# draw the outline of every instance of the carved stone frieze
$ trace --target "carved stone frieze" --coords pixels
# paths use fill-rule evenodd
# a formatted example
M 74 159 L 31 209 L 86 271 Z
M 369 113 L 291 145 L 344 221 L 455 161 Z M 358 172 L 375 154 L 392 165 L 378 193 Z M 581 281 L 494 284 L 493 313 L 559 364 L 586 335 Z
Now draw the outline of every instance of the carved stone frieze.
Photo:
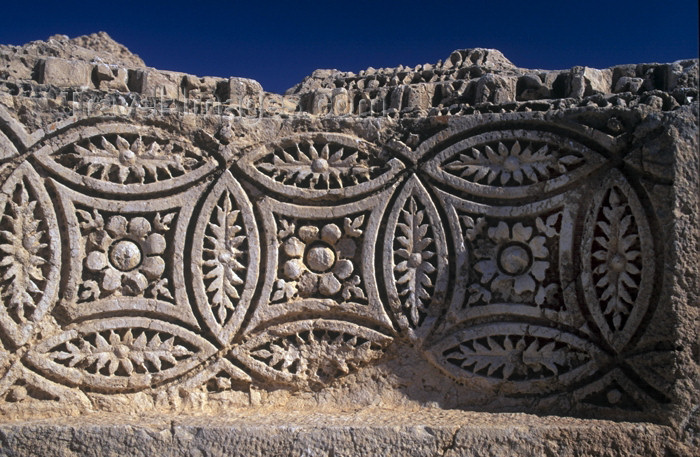
M 697 100 L 689 98 L 683 107 L 655 103 L 596 105 L 595 92 L 587 106 L 550 105 L 547 114 L 504 104 L 500 113 L 466 115 L 316 116 L 308 113 L 257 118 L 172 113 L 76 115 L 42 129 L 25 128 L 16 112 L 0 108 L 0 412 L 17 403 L 41 407 L 48 414 L 65 402 L 74 410 L 117 411 L 122 405 L 144 403 L 157 410 L 196 410 L 203 405 L 276 405 L 294 402 L 335 402 L 339 397 L 369 404 L 400 401 L 434 402 L 446 408 L 524 411 L 659 422 L 677 420 L 696 395 L 684 386 L 694 369 L 689 364 L 695 330 L 691 300 L 697 292 L 697 207 L 687 193 L 697 192 Z M 545 78 L 520 82 L 517 68 L 496 52 L 459 51 L 437 67 L 359 75 L 316 74 L 318 96 L 334 75 L 337 90 L 366 92 L 407 84 L 406 100 L 422 97 L 418 85 L 451 81 L 452 93 L 440 97 L 487 97 L 496 111 L 501 95 L 516 89 L 543 97 L 558 85 Z M 596 87 L 606 76 L 583 71 L 581 87 Z M 465 88 L 455 82 L 475 80 L 477 67 L 495 76 Z M 313 81 L 307 80 L 296 90 L 303 95 Z

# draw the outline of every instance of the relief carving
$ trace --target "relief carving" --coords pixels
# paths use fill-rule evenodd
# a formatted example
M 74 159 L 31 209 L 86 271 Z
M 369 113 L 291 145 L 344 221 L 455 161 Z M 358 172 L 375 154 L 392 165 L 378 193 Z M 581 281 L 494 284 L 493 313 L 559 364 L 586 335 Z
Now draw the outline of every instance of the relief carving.
M 477 326 L 450 336 L 431 349 L 434 358 L 438 366 L 459 379 L 474 381 L 490 389 L 502 389 L 510 393 L 545 393 L 553 389 L 557 389 L 582 377 L 596 369 L 594 359 L 601 356 L 600 351 L 593 345 L 571 334 L 564 333 L 555 329 L 524 324 L 504 323 L 496 325 Z
M 317 200 L 333 197 L 337 199 L 348 198 L 378 190 L 396 176 L 405 166 L 399 159 L 391 157 L 391 153 L 356 137 L 330 133 L 318 133 L 285 138 L 274 144 L 262 147 L 251 155 L 240 160 L 237 165 L 258 183 L 277 193 L 302 199 Z
M 260 244 L 257 226 L 250 202 L 232 175 L 227 171 L 222 175 L 205 200 L 193 237 L 192 274 L 195 279 L 194 290 L 198 309 L 208 326 L 221 344 L 226 344 L 238 329 L 250 304 L 257 280 L 260 260 Z
M 642 205 L 625 179 L 617 173 L 611 173 L 604 187 L 596 193 L 585 227 L 582 251 L 582 285 L 588 308 L 606 339 L 619 352 L 634 334 L 647 310 L 654 272 L 654 250 L 650 231 Z
M 55 303 L 58 288 L 61 248 L 58 238 L 58 226 L 55 213 L 46 190 L 43 186 L 39 177 L 30 165 L 24 163 L 17 168 L 1 187 L 0 204 L 0 295 L 4 306 L 0 307 L 0 323 L 7 337 L 17 345 L 25 344 L 31 335 L 34 323 L 39 322 Z
M 249 142 L 201 131 L 177 131 L 145 122 L 67 124 L 4 164 L 0 197 L 0 341 L 8 368 L 0 384 L 0 398 L 4 403 L 56 401 L 71 391 L 83 401 L 91 395 L 152 395 L 154 404 L 168 404 L 171 395 L 200 395 L 200 399 L 292 390 L 315 392 L 340 385 L 339 377 L 367 380 L 385 376 L 402 363 L 424 363 L 441 388 L 481 395 L 490 401 L 502 395 L 514 403 L 571 395 L 573 412 L 591 407 L 643 412 L 666 400 L 670 382 L 651 362 L 673 363 L 670 348 L 644 339 L 658 300 L 660 245 L 652 236 L 658 214 L 648 204 L 646 176 L 624 164 L 625 151 L 609 134 L 519 114 L 468 121 L 437 121 L 428 127 L 408 123 L 389 138 L 381 132 L 361 138 L 339 123 L 329 132 L 285 125 L 276 135 L 269 128 Z
M 76 185 L 84 186 L 92 190 L 114 194 L 133 194 L 153 192 L 178 187 L 194 181 L 206 175 L 217 167 L 216 160 L 189 142 L 161 129 L 144 126 L 140 127 L 127 124 L 107 123 L 67 132 L 54 138 L 55 145 L 41 147 L 35 155 L 38 162 L 56 175 Z

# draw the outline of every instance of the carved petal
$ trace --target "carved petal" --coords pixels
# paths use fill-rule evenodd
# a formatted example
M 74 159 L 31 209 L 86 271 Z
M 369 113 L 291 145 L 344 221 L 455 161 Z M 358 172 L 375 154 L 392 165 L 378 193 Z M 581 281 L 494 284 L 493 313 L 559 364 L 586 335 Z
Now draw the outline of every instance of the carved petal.
M 32 334 L 34 325 L 43 318 L 56 301 L 59 278 L 60 246 L 56 216 L 48 194 L 38 174 L 25 162 L 17 168 L 2 186 L 0 197 L 0 294 L 2 306 L 0 306 L 0 324 L 7 335 L 16 345 L 23 345 Z
M 501 323 L 472 327 L 455 333 L 440 341 L 430 349 L 429 355 L 433 363 L 448 374 L 460 381 L 466 381 L 503 394 L 531 393 L 540 394 L 561 389 L 595 370 L 594 360 L 602 355 L 596 347 L 574 335 L 555 329 L 525 324 Z
M 248 340 L 242 345 L 235 348 L 232 353 L 255 373 L 274 381 L 299 387 L 308 386 L 322 386 L 381 357 L 391 338 L 376 331 L 347 322 L 324 320 L 304 320 L 274 326 Z
M 400 193 L 390 213 L 384 243 L 384 278 L 390 305 L 401 327 L 415 336 L 414 331 L 420 328 L 428 330 L 441 310 L 445 298 L 448 276 L 446 239 L 438 213 L 428 193 L 417 177 L 413 174 Z
M 76 185 L 103 192 L 120 195 L 142 194 L 174 189 L 193 182 L 212 171 L 216 166 L 216 161 L 184 139 L 176 140 L 170 139 L 173 135 L 159 129 L 113 123 L 89 127 L 77 127 L 58 137 L 55 142 L 40 149 L 35 155 L 40 164 L 53 173 Z
M 604 157 L 576 141 L 548 132 L 532 130 L 498 130 L 471 136 L 447 147 L 426 163 L 424 168 L 431 176 L 452 187 L 478 196 L 509 199 L 536 196 L 559 189 L 589 174 L 605 162 Z
M 230 173 L 226 170 L 205 201 L 195 230 L 192 269 L 194 280 L 194 289 L 198 308 L 208 326 L 221 344 L 227 344 L 240 326 L 250 303 L 256 284 L 260 259 L 258 232 L 250 202 L 239 185 Z
M 595 194 L 584 225 L 581 252 L 582 271 L 581 286 L 590 313 L 604 337 L 618 352 L 622 350 L 637 330 L 648 308 L 654 277 L 654 263 L 655 255 L 651 232 L 642 205 L 631 187 L 620 173 L 613 170 L 606 181 Z
M 170 323 L 142 318 L 121 318 L 116 319 L 92 321 L 41 342 L 26 355 L 27 361 L 45 374 L 58 378 L 70 384 L 108 391 L 131 391 L 146 388 L 166 381 L 182 374 L 193 368 L 215 352 L 215 348 L 203 338 Z
M 358 196 L 381 188 L 405 168 L 401 161 L 380 152 L 369 142 L 346 135 L 325 133 L 296 136 L 284 139 L 275 144 L 261 148 L 258 152 L 241 160 L 237 165 L 255 180 L 271 190 L 289 197 L 295 197 L 311 200 L 327 199 L 334 200 Z

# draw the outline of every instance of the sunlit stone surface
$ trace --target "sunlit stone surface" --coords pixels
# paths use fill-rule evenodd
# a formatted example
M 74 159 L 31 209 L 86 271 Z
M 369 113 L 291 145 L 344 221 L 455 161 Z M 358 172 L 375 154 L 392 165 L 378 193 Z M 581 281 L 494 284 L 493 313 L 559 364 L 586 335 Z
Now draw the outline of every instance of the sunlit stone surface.
M 62 36 L 20 47 L 0 46 L 0 430 L 0 455 L 129 455 L 133 453 L 183 455 L 698 455 L 699 212 L 698 208 L 698 61 L 550 71 L 519 69 L 495 49 L 459 49 L 439 63 L 350 73 L 320 69 L 283 95 L 267 93 L 252 79 L 200 77 L 152 69 L 104 33 L 70 40 Z

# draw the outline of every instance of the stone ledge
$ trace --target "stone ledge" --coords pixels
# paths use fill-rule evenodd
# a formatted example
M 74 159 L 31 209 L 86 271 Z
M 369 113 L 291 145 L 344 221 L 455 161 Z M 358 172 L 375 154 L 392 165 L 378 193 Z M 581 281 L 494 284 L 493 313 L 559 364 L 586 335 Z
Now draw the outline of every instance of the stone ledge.
M 693 451 L 690 444 L 679 441 L 668 427 L 645 423 L 616 422 L 521 414 L 494 414 L 433 409 L 409 410 L 366 409 L 354 412 L 300 412 L 275 410 L 237 411 L 225 417 L 192 416 L 126 417 L 97 415 L 78 418 L 32 421 L 0 425 L 0 456 L 14 457 L 33 456 L 169 456 L 245 457 L 268 456 L 312 457 L 395 456 L 434 456 L 453 457 L 467 455 L 492 456 L 609 456 L 656 455 L 691 456 Z

